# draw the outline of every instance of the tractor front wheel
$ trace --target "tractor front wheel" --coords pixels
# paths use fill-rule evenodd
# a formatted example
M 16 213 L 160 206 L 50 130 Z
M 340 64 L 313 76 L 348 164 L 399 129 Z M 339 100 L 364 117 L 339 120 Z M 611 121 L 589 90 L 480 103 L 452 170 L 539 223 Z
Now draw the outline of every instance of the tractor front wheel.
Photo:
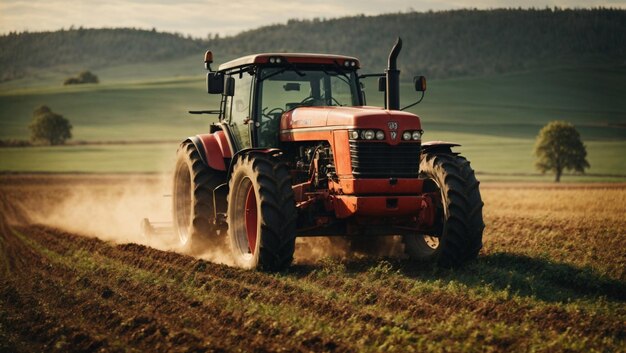
M 258 153 L 242 156 L 235 165 L 230 180 L 229 186 L 227 220 L 228 224 L 228 231 L 233 257 L 239 266 L 245 268 L 253 268 L 268 271 L 277 271 L 285 268 L 291 263 L 295 249 L 296 213 L 295 202 L 291 184 L 291 179 L 287 165 L 277 156 Z
M 436 221 L 430 234 L 419 234 L 404 236 L 405 250 L 410 257 L 420 260 L 432 260 L 445 267 L 451 267 L 458 266 L 472 259 L 476 258 L 482 246 L 482 235 L 484 227 L 482 212 L 483 204 L 479 189 L 479 184 L 469 163 L 465 158 L 447 151 L 440 152 L 426 152 L 421 155 L 420 166 L 420 176 L 428 180 L 426 184 L 431 190 L 424 190 L 436 193 L 440 201 L 435 203 Z

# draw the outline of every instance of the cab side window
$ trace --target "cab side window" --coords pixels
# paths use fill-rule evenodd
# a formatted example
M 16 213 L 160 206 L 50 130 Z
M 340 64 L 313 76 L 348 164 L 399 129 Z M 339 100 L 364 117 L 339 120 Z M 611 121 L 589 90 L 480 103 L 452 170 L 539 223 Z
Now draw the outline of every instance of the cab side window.
M 250 127 L 252 126 L 250 106 L 251 98 L 251 89 L 253 80 L 253 76 L 248 73 L 236 74 L 232 75 L 235 80 L 235 87 L 234 96 L 226 98 L 226 114 L 225 116 L 237 145 L 237 149 L 250 148 L 251 144 Z

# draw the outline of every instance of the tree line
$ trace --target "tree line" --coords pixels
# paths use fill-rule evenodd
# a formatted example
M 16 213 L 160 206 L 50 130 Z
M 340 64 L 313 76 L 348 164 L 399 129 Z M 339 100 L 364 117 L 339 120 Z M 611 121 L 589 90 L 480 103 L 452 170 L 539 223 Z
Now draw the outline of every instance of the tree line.
M 397 36 L 403 37 L 404 47 L 398 63 L 403 72 L 441 78 L 521 71 L 537 67 L 595 65 L 623 65 L 626 61 L 626 11 L 617 9 L 568 9 L 548 8 L 535 9 L 460 10 L 431 12 L 414 12 L 368 16 L 362 15 L 333 19 L 291 20 L 286 23 L 267 26 L 226 37 L 211 34 L 204 38 L 193 38 L 177 33 L 165 33 L 154 30 L 122 29 L 78 29 L 38 33 L 12 33 L 0 37 L 0 80 L 19 78 L 32 69 L 82 64 L 81 69 L 182 58 L 191 55 L 201 55 L 206 48 L 212 49 L 219 61 L 257 52 L 322 52 L 358 56 L 367 72 L 384 70 L 389 50 Z M 212 28 L 207 24 L 207 33 L 216 33 L 220 28 Z
M 60 67 L 76 71 L 80 70 L 98 68 L 137 63 L 154 62 L 184 57 L 195 53 L 201 56 L 205 46 L 202 41 L 186 38 L 179 34 L 166 33 L 149 30 L 143 30 L 128 28 L 104 29 L 80 29 L 75 29 L 50 32 L 37 32 L 11 33 L 0 37 L 0 82 L 23 77 L 34 71 Z

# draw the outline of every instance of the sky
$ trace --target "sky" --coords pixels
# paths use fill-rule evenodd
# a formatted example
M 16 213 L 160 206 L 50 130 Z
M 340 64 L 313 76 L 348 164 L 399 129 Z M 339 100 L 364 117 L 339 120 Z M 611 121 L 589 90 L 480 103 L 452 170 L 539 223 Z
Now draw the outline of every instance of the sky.
M 107 27 L 133 27 L 147 29 L 155 28 L 160 31 L 175 32 L 205 38 L 208 34 L 233 35 L 243 31 L 277 23 L 284 23 L 290 19 L 334 18 L 361 14 L 374 15 L 385 13 L 472 8 L 486 9 L 507 7 L 540 8 L 557 6 L 563 8 L 588 7 L 613 7 L 626 9 L 626 0 L 364 0 L 234 0 L 228 1 L 216 0 L 5 0 L 0 0 L 0 33 L 7 33 L 13 31 L 43 31 L 74 27 L 96 28 Z

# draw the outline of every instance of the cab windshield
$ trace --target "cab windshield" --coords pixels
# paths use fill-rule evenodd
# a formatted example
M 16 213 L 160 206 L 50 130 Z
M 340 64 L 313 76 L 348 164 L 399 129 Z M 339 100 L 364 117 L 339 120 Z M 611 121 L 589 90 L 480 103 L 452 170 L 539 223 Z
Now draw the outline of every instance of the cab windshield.
M 278 141 L 278 134 L 281 115 L 285 112 L 299 107 L 322 106 L 356 106 L 361 105 L 357 88 L 357 76 L 355 71 L 344 71 L 340 68 L 329 66 L 328 68 L 302 69 L 291 67 L 262 68 L 257 76 L 258 82 L 257 111 L 260 112 L 260 124 L 258 132 L 260 146 L 275 146 Z

